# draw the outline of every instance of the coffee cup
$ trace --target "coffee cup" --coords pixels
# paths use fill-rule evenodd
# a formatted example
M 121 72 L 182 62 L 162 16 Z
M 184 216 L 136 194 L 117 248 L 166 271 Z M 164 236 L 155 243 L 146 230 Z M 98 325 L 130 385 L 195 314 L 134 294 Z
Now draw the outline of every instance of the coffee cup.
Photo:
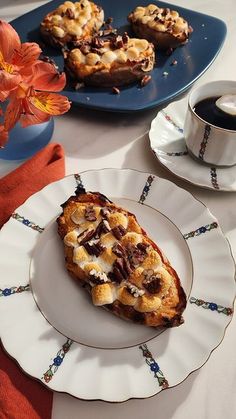
M 184 136 L 189 154 L 199 161 L 217 166 L 231 166 L 236 164 L 236 113 L 234 116 L 233 103 L 230 109 L 229 102 L 229 98 L 236 100 L 236 81 L 215 81 L 197 87 L 192 90 L 189 97 L 187 110 L 184 127 Z M 228 102 L 225 107 L 224 100 Z M 207 107 L 208 102 L 212 104 Z M 236 101 L 235 103 L 235 114 L 236 112 Z

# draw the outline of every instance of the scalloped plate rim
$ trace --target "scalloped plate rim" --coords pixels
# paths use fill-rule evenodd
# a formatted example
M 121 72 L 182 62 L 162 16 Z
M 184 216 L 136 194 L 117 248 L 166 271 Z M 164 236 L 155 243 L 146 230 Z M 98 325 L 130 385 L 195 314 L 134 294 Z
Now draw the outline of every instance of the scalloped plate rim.
M 209 357 L 213 351 L 215 349 L 219 346 L 223 339 L 225 334 L 226 329 L 230 323 L 232 316 L 224 328 L 223 326 L 223 333 L 216 345 L 209 351 L 206 358 L 204 362 L 196 368 L 188 372 L 184 378 L 175 385 L 171 385 L 170 387 L 174 387 L 178 385 L 184 381 L 190 374 L 203 366 L 207 361 Z M 119 169 L 109 168 L 111 169 L 106 169 L 88 170 L 80 173 L 80 176 L 89 172 L 98 172 L 110 170 L 121 172 L 129 171 L 142 173 L 144 175 L 149 176 L 150 173 L 132 169 Z M 160 392 L 161 390 L 149 396 L 132 397 L 132 395 L 126 396 L 128 397 L 121 400 L 117 400 L 117 402 L 122 402 L 133 398 L 136 399 L 140 399 L 152 397 Z M 187 192 L 191 198 L 197 201 L 205 207 L 203 211 L 207 210 L 214 220 L 215 218 L 206 206 L 198 199 L 188 192 Z M 91 398 L 84 398 L 71 394 L 75 397 L 84 400 L 101 400 L 109 402 L 116 402 L 116 401 L 107 400 L 104 398 L 93 399 Z M 220 228 L 219 230 L 222 237 L 223 236 L 227 243 L 232 260 L 233 258 L 231 248 L 229 243 L 227 239 L 224 235 Z M 163 180 L 168 183 L 172 184 L 174 183 L 165 179 L 159 178 L 157 176 L 153 176 L 157 179 Z M 36 377 L 27 372 L 27 374 L 40 381 L 44 385 L 48 386 L 42 382 L 39 377 Z M 63 393 L 72 394 L 65 390 L 55 390 Z M 20 361 L 14 358 L 19 365 L 21 366 Z M 51 382 L 49 387 L 53 389 L 53 386 Z M 72 177 L 75 175 L 69 175 L 65 177 Z M 182 189 L 177 186 L 174 184 L 177 189 Z M 24 204 L 18 208 L 22 208 L 25 204 Z M 234 292 L 233 301 L 235 298 L 235 294 Z M 39 194 L 43 191 L 40 191 L 36 194 Z M 4 229 L 6 228 L 7 224 L 6 222 Z M 60 181 L 54 182 L 59 183 Z M 4 343 L 2 338 L 3 346 Z M 46 186 L 44 189 L 48 188 Z M 10 354 L 11 358 L 13 356 Z

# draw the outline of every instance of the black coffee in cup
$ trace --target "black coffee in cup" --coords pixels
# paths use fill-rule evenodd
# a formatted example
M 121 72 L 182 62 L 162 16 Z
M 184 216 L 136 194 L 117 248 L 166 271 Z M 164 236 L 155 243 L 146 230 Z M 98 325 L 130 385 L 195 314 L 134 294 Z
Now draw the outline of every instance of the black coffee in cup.
M 200 101 L 195 105 L 193 109 L 196 114 L 205 121 L 209 123 L 218 127 L 230 130 L 236 130 L 236 115 L 231 115 L 218 108 L 216 105 L 216 101 L 221 97 L 219 96 L 215 96 L 204 99 Z

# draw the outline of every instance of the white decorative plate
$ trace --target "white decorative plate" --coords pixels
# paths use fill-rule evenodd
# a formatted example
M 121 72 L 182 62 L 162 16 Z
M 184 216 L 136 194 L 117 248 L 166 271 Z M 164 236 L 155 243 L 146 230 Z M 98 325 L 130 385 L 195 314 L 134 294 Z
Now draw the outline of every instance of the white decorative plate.
M 153 151 L 160 163 L 177 176 L 194 184 L 199 186 L 217 191 L 236 191 L 236 166 L 221 168 L 208 165 L 199 162 L 190 156 L 187 151 L 183 134 L 183 129 L 187 105 L 187 98 L 180 101 L 172 103 L 158 113 L 151 123 L 151 128 L 149 132 L 150 143 Z
M 232 310 L 235 293 L 235 268 L 229 245 L 216 220 L 206 207 L 187 192 L 169 181 L 147 174 L 132 170 L 105 169 L 69 176 L 58 182 L 51 184 L 33 196 L 17 209 L 0 233 L 0 335 L 6 351 L 16 359 L 25 372 L 36 378 L 53 390 L 65 392 L 82 399 L 99 399 L 116 402 L 134 398 L 145 398 L 153 395 L 165 388 L 174 386 L 182 381 L 193 371 L 205 363 L 213 349 L 218 346 L 232 317 Z M 64 266 L 63 246 L 57 234 L 56 218 L 61 212 L 60 205 L 67 200 L 81 183 L 89 191 L 99 191 L 135 214 L 141 224 L 163 250 L 178 273 L 188 298 L 187 308 L 184 313 L 185 323 L 179 327 L 161 330 L 128 323 L 99 308 L 93 306 L 88 295 L 68 275 Z

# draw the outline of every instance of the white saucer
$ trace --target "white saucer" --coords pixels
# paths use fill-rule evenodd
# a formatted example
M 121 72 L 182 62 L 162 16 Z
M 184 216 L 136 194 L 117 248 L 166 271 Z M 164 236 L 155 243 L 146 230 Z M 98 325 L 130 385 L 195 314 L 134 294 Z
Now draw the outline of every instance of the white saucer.
M 194 184 L 199 186 L 217 191 L 227 191 L 231 192 L 236 191 L 236 166 L 225 168 L 217 168 L 199 163 L 188 154 L 185 143 L 183 133 L 183 128 L 187 104 L 187 97 L 180 101 L 174 102 L 159 112 L 152 122 L 149 134 L 150 142 L 152 150 L 160 163 L 177 176 Z

